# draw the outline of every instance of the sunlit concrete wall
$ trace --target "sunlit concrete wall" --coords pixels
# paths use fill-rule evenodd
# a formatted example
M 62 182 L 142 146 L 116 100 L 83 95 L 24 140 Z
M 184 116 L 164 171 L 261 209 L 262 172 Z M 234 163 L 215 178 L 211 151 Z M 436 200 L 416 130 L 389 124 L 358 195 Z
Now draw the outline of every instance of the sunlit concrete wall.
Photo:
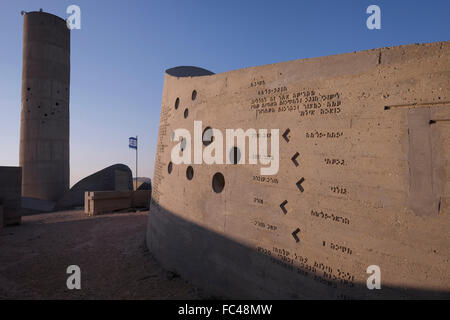
M 147 245 L 162 265 L 216 295 L 240 298 L 349 298 L 450 297 L 450 42 L 402 46 L 248 68 L 214 75 L 207 72 L 190 73 L 186 68 L 168 70 L 165 77 L 153 187 L 153 199 L 148 222 Z M 280 168 L 276 175 L 265 176 L 260 173 L 261 165 L 248 165 L 248 138 L 245 154 L 247 164 L 208 165 L 171 163 L 171 151 L 177 143 L 170 138 L 176 128 L 187 128 L 193 136 L 194 120 L 201 120 L 204 127 L 219 128 L 225 137 L 225 129 L 279 129 Z M 368 277 L 367 268 L 372 265 L 380 266 L 381 274 L 381 290 L 369 290 L 366 285 Z M 227 157 L 231 151 L 224 148 Z
M 24 196 L 56 201 L 69 189 L 69 101 L 70 79 L 70 32 L 64 20 L 54 15 L 42 12 L 31 12 L 24 15 L 23 48 L 22 98 L 20 152 L 20 165 L 23 169 L 22 191 Z

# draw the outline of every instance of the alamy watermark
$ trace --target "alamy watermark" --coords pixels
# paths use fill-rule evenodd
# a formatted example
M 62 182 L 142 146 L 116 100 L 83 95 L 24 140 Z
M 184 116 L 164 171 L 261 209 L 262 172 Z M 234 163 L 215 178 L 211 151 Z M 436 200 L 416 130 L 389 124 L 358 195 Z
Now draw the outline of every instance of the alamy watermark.
M 79 6 L 77 5 L 71 5 L 67 7 L 66 12 L 66 13 L 70 15 L 66 20 L 67 28 L 71 30 L 77 29 L 81 29 L 81 10 Z
M 370 290 L 377 289 L 381 289 L 381 270 L 379 266 L 377 265 L 369 265 L 366 270 L 367 274 L 371 274 L 368 278 L 366 284 L 368 289 Z
M 71 275 L 67 278 L 66 285 L 69 290 L 73 290 L 75 289 L 80 290 L 81 288 L 81 270 L 79 266 L 75 265 L 71 265 L 67 267 L 66 273 Z
M 366 25 L 369 30 L 372 30 L 377 29 L 377 30 L 381 29 L 381 10 L 379 6 L 377 5 L 371 5 L 366 9 L 366 13 L 371 15 L 367 18 L 366 23 Z
M 246 164 L 246 141 L 248 138 L 248 148 L 249 152 L 248 159 L 249 164 L 266 166 L 260 168 L 261 175 L 274 175 L 278 173 L 279 167 L 279 129 L 261 129 L 257 130 L 252 128 L 246 130 L 240 129 L 225 129 L 225 136 L 226 140 L 225 145 L 226 152 L 224 157 L 224 136 L 220 130 L 211 128 L 206 128 L 203 132 L 202 121 L 194 121 L 194 136 L 193 141 L 190 131 L 182 128 L 177 129 L 172 133 L 171 140 L 179 143 L 174 146 L 171 152 L 171 162 L 176 165 L 184 163 L 185 164 Z M 268 141 L 270 138 L 270 156 L 268 152 Z

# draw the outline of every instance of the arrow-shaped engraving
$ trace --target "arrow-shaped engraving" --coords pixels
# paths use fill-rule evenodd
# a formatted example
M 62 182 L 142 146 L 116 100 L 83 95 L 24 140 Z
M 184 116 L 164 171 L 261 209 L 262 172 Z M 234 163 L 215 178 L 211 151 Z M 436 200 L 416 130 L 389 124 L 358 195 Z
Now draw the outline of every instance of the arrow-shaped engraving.
M 285 207 L 285 205 L 289 202 L 286 200 L 284 201 L 280 204 L 280 208 L 281 208 L 284 214 L 287 214 L 288 211 L 287 210 Z
M 282 137 L 287 141 L 285 142 L 289 142 L 290 141 L 288 135 L 290 133 L 290 129 L 289 128 L 283 133 Z
M 292 234 L 293 237 L 297 243 L 300 241 L 299 237 L 297 235 L 300 231 L 300 230 L 298 227 Z
M 299 164 L 296 159 L 298 158 L 299 154 L 297 151 L 296 153 L 291 159 L 292 161 L 295 165 L 297 168 L 299 165 Z
M 302 183 L 306 180 L 302 177 L 296 184 L 296 185 L 298 188 L 302 193 L 304 192 L 304 188 L 302 187 Z

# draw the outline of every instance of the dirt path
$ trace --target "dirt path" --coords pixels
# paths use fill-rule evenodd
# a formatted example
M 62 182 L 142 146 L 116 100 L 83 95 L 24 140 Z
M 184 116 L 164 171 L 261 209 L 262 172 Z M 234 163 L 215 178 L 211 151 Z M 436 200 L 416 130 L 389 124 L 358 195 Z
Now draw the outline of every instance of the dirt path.
M 21 226 L 0 229 L 0 299 L 197 299 L 201 297 L 198 290 L 175 275 L 162 270 L 148 251 L 145 245 L 145 236 L 147 221 L 147 212 L 125 213 L 88 217 L 82 211 L 67 211 L 49 214 L 24 217 Z M 67 277 L 66 270 L 69 265 L 78 265 L 81 269 L 81 290 L 68 290 L 66 284 Z

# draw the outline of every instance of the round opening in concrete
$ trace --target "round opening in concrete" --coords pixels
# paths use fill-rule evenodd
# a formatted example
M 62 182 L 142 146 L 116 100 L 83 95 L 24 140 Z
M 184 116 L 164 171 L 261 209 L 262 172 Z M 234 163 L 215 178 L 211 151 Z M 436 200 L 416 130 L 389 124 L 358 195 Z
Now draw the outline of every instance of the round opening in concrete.
M 241 153 L 238 147 L 234 146 L 230 151 L 229 157 L 231 164 L 235 164 L 239 163 L 239 162 L 241 158 Z
M 169 162 L 168 167 L 168 173 L 171 174 L 173 165 L 172 162 Z
M 178 97 L 175 102 L 175 109 L 178 109 L 180 101 L 180 100 Z
M 186 176 L 188 180 L 192 180 L 194 175 L 194 171 L 192 166 L 189 166 L 186 171 Z
M 189 112 L 187 108 L 186 108 L 184 112 L 184 118 L 186 119 L 188 116 Z
M 183 137 L 180 143 L 181 151 L 183 152 L 186 147 L 186 139 Z
M 215 193 L 220 193 L 223 191 L 225 184 L 225 180 L 223 174 L 219 172 L 218 172 L 214 174 L 212 181 L 212 187 Z
M 192 95 L 192 100 L 194 101 L 196 99 L 197 95 L 197 91 L 195 90 L 193 90 Z
M 211 127 L 206 127 L 203 132 L 202 137 L 202 141 L 204 146 L 207 146 L 211 144 L 214 140 L 213 131 Z

